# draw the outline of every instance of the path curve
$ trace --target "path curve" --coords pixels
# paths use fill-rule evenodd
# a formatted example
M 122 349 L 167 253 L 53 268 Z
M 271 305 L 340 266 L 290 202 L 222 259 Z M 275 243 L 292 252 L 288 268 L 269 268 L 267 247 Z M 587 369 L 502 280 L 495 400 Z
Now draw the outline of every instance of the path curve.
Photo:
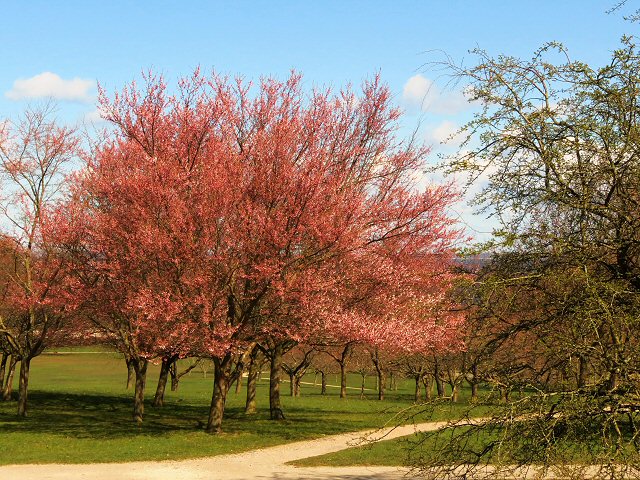
M 417 431 L 431 431 L 445 426 L 447 422 L 430 422 L 379 430 L 354 432 L 276 446 L 235 454 L 175 461 L 83 464 L 9 465 L 0 467 L 0 479 L 17 480 L 160 480 L 168 479 L 185 480 L 285 480 L 302 479 L 335 480 L 339 479 L 352 480 L 393 480 L 406 479 L 408 470 L 395 467 L 296 467 L 285 464 L 292 461 L 339 451 L 367 440 L 391 439 L 412 434 Z

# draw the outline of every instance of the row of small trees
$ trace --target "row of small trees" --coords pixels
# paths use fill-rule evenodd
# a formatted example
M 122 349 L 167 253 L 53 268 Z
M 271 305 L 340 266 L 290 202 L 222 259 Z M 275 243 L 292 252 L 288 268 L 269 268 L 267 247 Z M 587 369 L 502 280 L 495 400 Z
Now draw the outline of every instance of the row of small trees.
M 386 389 L 397 390 L 399 382 L 406 379 L 415 380 L 414 402 L 430 401 L 435 395 L 457 402 L 464 372 L 460 370 L 456 354 L 402 354 L 388 355 L 378 349 L 351 342 L 348 346 L 298 344 L 284 354 L 281 366 L 283 375 L 288 376 L 289 396 L 300 397 L 303 378 L 309 384 L 313 378 L 313 385 L 319 387 L 320 395 L 327 395 L 329 388 L 336 389 L 340 398 L 348 397 L 348 389 L 355 390 L 361 399 L 373 395 L 379 400 L 384 400 Z M 255 413 L 257 384 L 270 370 L 270 359 L 260 346 L 256 345 L 249 356 L 248 362 L 240 367 L 239 374 L 234 378 L 236 395 L 246 389 L 246 414 Z M 162 362 L 154 399 L 152 404 L 155 408 L 163 406 L 166 388 L 170 380 L 171 390 L 176 391 L 183 376 L 197 371 L 206 378 L 208 372 L 213 369 L 212 360 L 205 358 L 191 358 L 183 362 L 174 361 L 165 369 Z M 357 386 L 347 386 L 347 374 L 359 375 Z M 367 378 L 375 378 L 375 391 L 371 389 Z M 129 376 L 126 388 L 131 388 L 132 382 Z M 349 352 L 343 356 L 344 349 Z
M 450 184 L 421 186 L 421 171 L 427 150 L 411 141 L 400 141 L 395 137 L 399 112 L 391 106 L 389 90 L 376 79 L 363 85 L 362 92 L 318 90 L 304 95 L 300 76 L 294 74 L 285 82 L 265 78 L 256 88 L 245 82 L 197 73 L 180 81 L 175 94 L 169 94 L 163 79 L 149 74 L 141 90 L 134 83 L 112 97 L 101 91 L 100 110 L 110 126 L 82 152 L 76 133 L 49 120 L 47 110 L 28 111 L 21 123 L 2 123 L 0 167 L 4 181 L 2 207 L 9 224 L 3 224 L 0 311 L 0 341 L 4 352 L 20 361 L 19 414 L 26 415 L 30 361 L 48 345 L 81 341 L 97 335 L 123 353 L 135 381 L 134 421 L 142 422 L 148 360 L 160 358 L 165 382 L 176 359 L 197 356 L 213 360 L 215 378 L 207 432 L 220 432 L 227 392 L 258 349 L 271 361 L 270 417 L 283 418 L 278 392 L 283 354 L 298 343 L 363 343 L 374 349 L 413 352 L 462 346 L 457 340 L 462 317 L 451 308 L 447 292 L 456 275 L 450 267 L 461 235 L 447 211 L 458 196 Z

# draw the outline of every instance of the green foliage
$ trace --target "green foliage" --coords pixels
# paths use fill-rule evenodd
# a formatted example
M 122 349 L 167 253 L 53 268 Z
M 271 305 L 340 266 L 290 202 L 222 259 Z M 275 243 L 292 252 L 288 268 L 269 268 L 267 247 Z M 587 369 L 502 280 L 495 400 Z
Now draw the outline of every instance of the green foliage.
M 465 127 L 468 143 L 446 163 L 450 171 L 466 173 L 472 182 L 484 182 L 475 203 L 498 217 L 502 224 L 490 245 L 494 254 L 479 272 L 473 284 L 457 293 L 469 311 L 467 357 L 474 380 L 493 384 L 504 400 L 488 423 L 463 429 L 445 439 L 420 465 L 426 471 L 437 467 L 445 477 L 477 472 L 488 464 L 541 465 L 541 469 L 563 467 L 562 475 L 582 478 L 582 465 L 590 465 L 613 479 L 640 470 L 639 425 L 640 399 L 640 193 L 640 53 L 632 38 L 625 37 L 607 65 L 597 68 L 571 59 L 563 46 L 549 42 L 529 60 L 474 51 L 477 62 L 469 67 L 449 66 L 460 80 L 468 82 L 468 93 L 484 107 Z M 526 396 L 509 398 L 510 391 L 527 391 Z

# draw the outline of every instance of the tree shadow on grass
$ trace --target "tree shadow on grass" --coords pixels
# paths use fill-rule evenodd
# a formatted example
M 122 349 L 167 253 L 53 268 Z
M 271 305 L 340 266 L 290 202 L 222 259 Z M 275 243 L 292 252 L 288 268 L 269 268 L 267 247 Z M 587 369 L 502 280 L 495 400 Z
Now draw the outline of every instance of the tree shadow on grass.
M 145 404 L 145 420 L 139 427 L 132 420 L 133 401 L 131 392 L 118 395 L 110 395 L 95 393 L 69 393 L 34 390 L 29 395 L 29 409 L 27 418 L 16 417 L 16 402 L 0 402 L 0 430 L 4 433 L 39 433 L 79 439 L 114 439 L 140 437 L 159 437 L 176 433 L 203 432 L 208 413 L 208 404 L 170 399 L 162 408 L 153 408 L 149 399 Z M 278 438 L 284 441 L 292 441 L 368 428 L 372 428 L 372 417 L 379 419 L 380 425 L 393 416 L 394 411 L 385 412 L 386 409 L 372 409 L 359 402 L 342 403 L 337 399 L 338 408 L 327 410 L 325 406 L 306 401 L 289 403 L 285 408 L 286 420 L 278 422 L 270 421 L 268 410 L 264 409 L 253 415 L 245 415 L 243 405 L 226 406 L 222 433 L 226 436 L 236 436 L 245 434 Z M 377 401 L 370 406 L 381 406 Z M 390 409 L 397 411 L 397 406 Z
M 38 391 L 32 391 L 29 396 L 29 409 L 27 418 L 17 417 L 15 413 L 15 402 L 0 403 L 0 431 L 7 433 L 47 433 L 78 438 L 116 438 L 125 436 L 148 435 L 161 435 L 180 430 L 196 430 L 200 419 L 204 413 L 202 406 L 174 403 L 157 410 L 146 404 L 145 413 L 145 420 L 142 426 L 137 426 L 132 420 L 132 398 L 128 395 L 73 394 Z
M 34 433 L 50 434 L 73 438 L 110 439 L 141 436 L 163 436 L 178 432 L 203 431 L 208 412 L 207 406 L 180 402 L 169 402 L 160 408 L 153 408 L 148 401 L 145 406 L 145 418 L 141 427 L 132 422 L 132 400 L 130 395 L 115 395 L 60 393 L 34 390 L 30 392 L 28 416 L 24 418 L 16 417 L 15 402 L 0 403 L 0 430 L 4 433 Z M 313 410 L 301 406 L 288 409 L 286 420 L 275 422 L 268 419 L 268 411 L 261 411 L 254 415 L 245 415 L 243 407 L 227 407 L 223 427 L 224 435 L 235 436 L 249 432 L 254 435 L 266 435 L 288 441 L 339 433 L 359 428 L 358 423 L 346 425 L 333 419 L 334 414 L 338 416 L 345 413 L 338 411 L 324 416 Z

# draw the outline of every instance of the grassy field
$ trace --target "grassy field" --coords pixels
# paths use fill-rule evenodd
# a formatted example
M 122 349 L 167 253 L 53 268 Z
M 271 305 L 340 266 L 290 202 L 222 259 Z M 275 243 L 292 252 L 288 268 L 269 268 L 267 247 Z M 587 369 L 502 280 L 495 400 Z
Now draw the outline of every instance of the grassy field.
M 338 399 L 338 388 L 329 388 L 327 396 L 320 396 L 320 386 L 303 384 L 301 398 L 289 398 L 287 383 L 282 384 L 283 402 L 287 421 L 275 422 L 268 420 L 268 380 L 261 380 L 258 390 L 258 413 L 250 416 L 244 414 L 245 390 L 236 396 L 233 390 L 229 393 L 222 435 L 214 436 L 205 434 L 201 425 L 207 418 L 212 388 L 212 374 L 198 369 L 182 378 L 178 392 L 166 391 L 166 406 L 154 409 L 147 401 L 144 424 L 138 428 L 131 420 L 132 392 L 125 390 L 126 368 L 120 355 L 92 348 L 93 353 L 83 350 L 69 350 L 41 355 L 32 362 L 28 417 L 19 419 L 15 414 L 16 402 L 0 402 L 0 464 L 61 462 L 66 463 L 106 462 L 189 458 L 234 452 L 338 433 L 381 426 L 399 412 L 410 406 L 413 400 L 412 381 L 400 382 L 398 391 L 388 391 L 386 401 L 377 401 L 374 390 L 367 391 L 367 398 L 360 400 L 358 390 L 350 390 L 348 399 Z M 147 399 L 153 399 L 159 367 L 155 365 L 148 370 Z M 438 417 L 455 416 L 459 407 L 447 407 L 438 412 Z M 361 378 L 350 377 L 350 385 L 359 385 Z M 330 384 L 336 384 L 337 378 L 333 375 L 328 378 Z M 313 374 L 304 381 L 314 382 Z M 367 387 L 374 389 L 374 378 Z
M 313 457 L 293 462 L 291 463 L 297 466 L 311 467 L 322 466 L 352 466 L 356 465 L 369 466 L 409 466 L 413 464 L 411 459 L 416 445 L 420 439 L 419 435 L 414 434 L 410 436 L 393 439 L 351 448 L 330 454 Z
M 471 430 L 465 427 L 444 430 L 437 434 L 419 433 L 389 440 L 366 444 L 329 454 L 298 460 L 290 463 L 297 466 L 306 467 L 328 466 L 332 467 L 351 466 L 414 466 L 441 462 L 450 463 L 458 462 L 472 463 L 478 460 L 477 453 L 482 451 L 495 441 L 506 441 L 483 457 L 484 462 L 506 465 L 534 464 L 541 465 L 601 465 L 611 461 L 621 465 L 638 463 L 638 450 L 630 434 L 627 438 L 627 444 L 614 445 L 616 457 L 612 457 L 610 447 L 602 439 L 600 430 L 593 430 L 593 424 L 589 424 L 590 429 L 571 432 L 566 436 L 552 429 L 548 444 L 540 437 L 533 441 L 528 439 L 520 443 L 516 432 L 507 433 L 502 429 L 490 430 Z M 470 413 L 472 417 L 481 417 L 495 411 L 496 406 L 488 407 L 475 407 Z M 458 442 L 452 442 L 453 437 L 458 438 Z M 446 452 L 440 450 L 446 445 Z

